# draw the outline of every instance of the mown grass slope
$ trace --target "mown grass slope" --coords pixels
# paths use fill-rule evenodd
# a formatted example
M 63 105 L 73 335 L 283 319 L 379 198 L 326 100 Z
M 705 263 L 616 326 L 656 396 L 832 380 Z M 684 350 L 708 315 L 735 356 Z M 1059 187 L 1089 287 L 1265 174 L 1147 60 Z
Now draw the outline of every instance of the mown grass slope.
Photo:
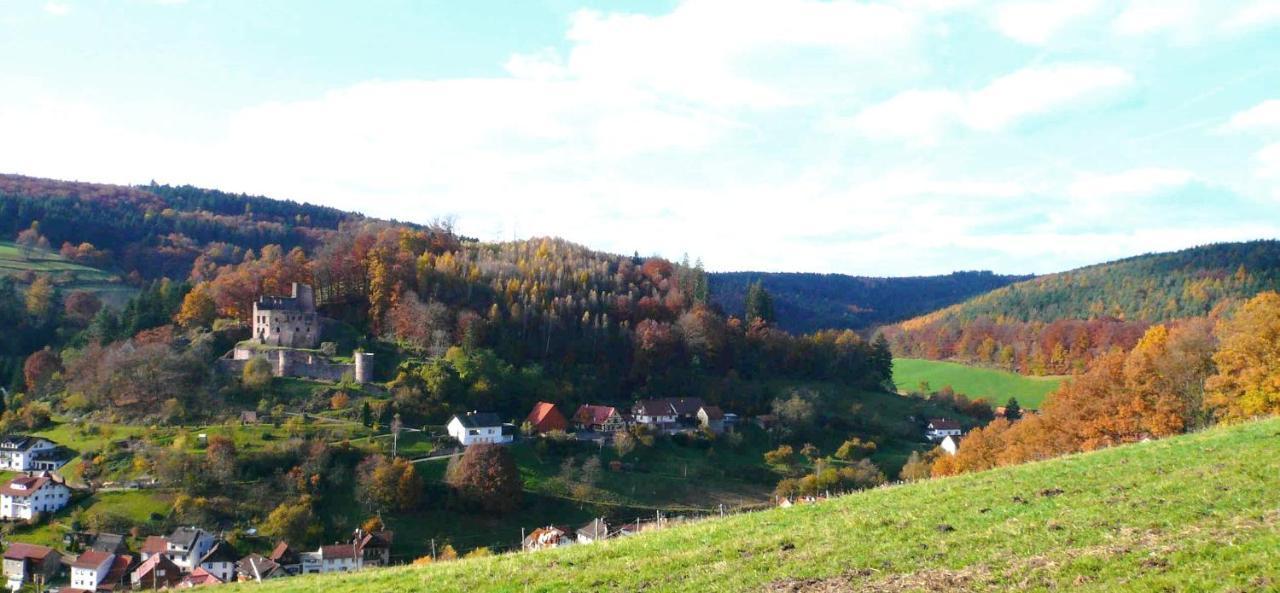
M 29 272 L 39 275 L 47 275 L 64 291 L 83 290 L 97 293 L 103 300 L 114 305 L 121 305 L 137 291 L 123 282 L 119 277 L 109 272 L 70 261 L 54 251 L 39 249 L 24 251 L 12 242 L 0 241 L 0 276 L 9 276 L 17 278 L 21 283 L 25 275 Z
M 1058 388 L 1064 378 L 1059 376 L 1032 377 L 999 370 L 970 366 L 958 363 L 920 359 L 895 358 L 893 372 L 895 384 L 900 391 L 916 391 L 922 382 L 928 383 L 930 389 L 935 391 L 949 385 L 958 393 L 963 393 L 973 399 L 986 398 L 996 406 L 1004 405 L 1010 397 L 1015 397 L 1023 408 L 1038 409 L 1047 395 Z
M 300 577 L 231 589 L 272 593 L 327 591 L 794 591 L 1274 591 L 1280 588 L 1280 477 L 1275 470 L 1280 454 L 1280 420 L 1273 419 L 1190 435 L 958 477 L 865 492 L 824 503 L 712 520 L 595 545 L 337 576 Z

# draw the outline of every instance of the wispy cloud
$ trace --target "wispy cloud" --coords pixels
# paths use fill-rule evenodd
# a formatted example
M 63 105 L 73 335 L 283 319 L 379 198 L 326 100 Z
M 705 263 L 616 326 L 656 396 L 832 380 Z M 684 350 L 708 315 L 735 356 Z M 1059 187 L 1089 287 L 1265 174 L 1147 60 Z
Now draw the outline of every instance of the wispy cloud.
M 1029 67 L 998 78 L 976 91 L 930 90 L 907 91 L 863 110 L 849 122 L 854 128 L 871 137 L 898 138 L 931 145 L 951 127 L 960 127 L 983 131 L 998 131 L 1026 118 L 1053 112 L 1080 103 L 1101 98 L 1133 84 L 1133 76 L 1123 68 L 1104 65 L 1061 64 Z

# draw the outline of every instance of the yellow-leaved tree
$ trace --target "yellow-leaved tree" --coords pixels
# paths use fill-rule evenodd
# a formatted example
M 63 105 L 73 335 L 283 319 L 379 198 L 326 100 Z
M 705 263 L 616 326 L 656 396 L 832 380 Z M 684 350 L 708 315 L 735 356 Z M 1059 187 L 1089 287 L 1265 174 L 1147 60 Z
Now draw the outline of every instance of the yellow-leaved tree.
M 1242 306 L 1233 317 L 1220 323 L 1218 328 L 1219 348 L 1213 358 L 1218 372 L 1206 381 L 1206 403 L 1220 420 L 1240 420 L 1262 415 L 1280 413 L 1280 293 L 1266 292 L 1259 294 Z

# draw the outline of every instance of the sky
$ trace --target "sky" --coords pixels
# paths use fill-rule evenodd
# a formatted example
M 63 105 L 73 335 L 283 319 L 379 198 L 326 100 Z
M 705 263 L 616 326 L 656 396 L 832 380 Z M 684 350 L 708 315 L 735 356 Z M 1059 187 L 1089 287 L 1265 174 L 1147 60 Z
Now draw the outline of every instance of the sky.
M 914 0 L 458 1 L 124 0 L 0 0 L 0 172 L 97 182 L 189 184 L 333 206 L 418 223 L 453 216 L 461 232 L 486 240 L 557 236 L 604 251 L 701 259 L 709 270 L 800 271 L 900 277 L 981 269 L 1005 273 L 1046 273 L 1137 254 L 1215 242 L 1280 237 L 1280 0 Z

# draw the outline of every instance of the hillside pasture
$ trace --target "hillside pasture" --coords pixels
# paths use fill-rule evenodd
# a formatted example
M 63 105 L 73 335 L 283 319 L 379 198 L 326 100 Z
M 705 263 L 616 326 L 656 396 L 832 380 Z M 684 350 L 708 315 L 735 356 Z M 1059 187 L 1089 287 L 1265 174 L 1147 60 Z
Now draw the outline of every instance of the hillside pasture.
M 434 564 L 232 585 L 228 590 L 285 593 L 325 590 L 359 591 L 751 591 L 809 593 L 840 591 L 1058 591 L 1271 591 L 1280 578 L 1274 550 L 1280 549 L 1280 490 L 1271 464 L 1280 454 L 1280 419 L 1269 420 L 951 478 L 877 489 L 814 504 L 708 520 L 591 545 Z
M 900 392 L 918 391 L 922 383 L 927 383 L 930 389 L 935 391 L 949 385 L 955 392 L 965 394 L 972 399 L 985 398 L 995 406 L 1004 405 L 1010 397 L 1015 397 L 1023 408 L 1038 409 L 1048 395 L 1057 389 L 1065 377 L 1059 376 L 1033 377 L 1000 370 L 977 367 L 951 362 L 904 358 L 896 358 L 893 371 L 895 385 Z
M 18 279 L 21 285 L 28 273 L 45 274 L 65 292 L 81 290 L 97 293 L 104 302 L 116 306 L 121 306 L 136 292 L 134 288 L 123 283 L 119 277 L 107 271 L 69 261 L 56 252 L 47 250 L 35 249 L 26 252 L 14 243 L 0 241 L 0 277 L 7 276 Z

